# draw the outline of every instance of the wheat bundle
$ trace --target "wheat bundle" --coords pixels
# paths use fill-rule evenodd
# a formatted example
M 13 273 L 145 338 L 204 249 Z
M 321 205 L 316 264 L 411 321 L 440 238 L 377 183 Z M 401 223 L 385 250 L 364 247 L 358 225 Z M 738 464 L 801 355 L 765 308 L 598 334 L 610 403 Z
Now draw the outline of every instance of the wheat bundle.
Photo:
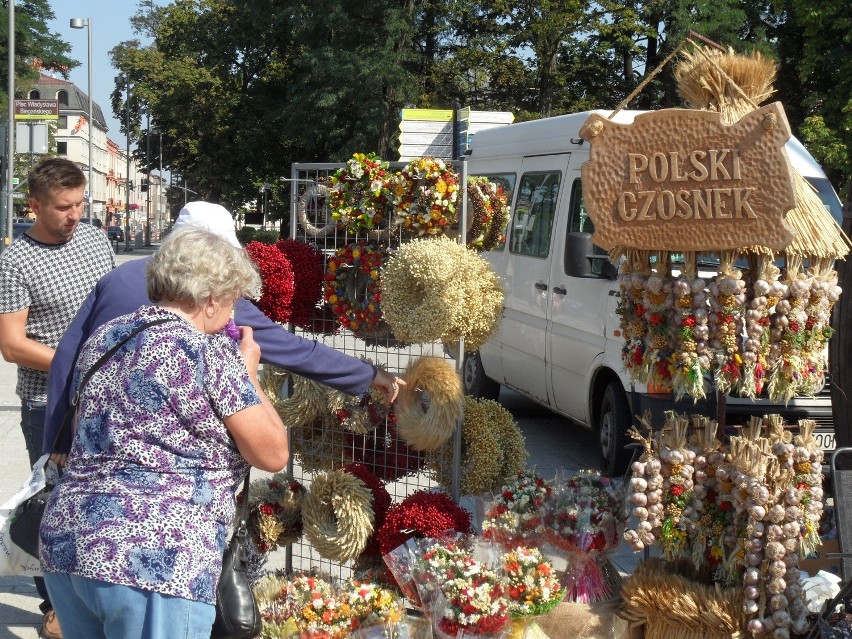
M 774 93 L 772 86 L 775 77 L 775 64 L 756 51 L 750 56 L 736 54 L 731 50 L 724 52 L 697 47 L 692 51 L 684 50 L 679 64 L 674 73 L 680 95 L 694 108 L 716 111 L 721 113 L 723 121 L 729 124 L 735 123 Z M 850 250 L 850 241 L 827 210 L 815 190 L 797 170 L 792 169 L 797 206 L 788 212 L 786 219 L 796 233 L 796 237 L 786 249 L 786 253 L 812 257 L 826 257 L 843 258 Z M 750 246 L 743 249 L 755 253 L 772 254 L 771 250 L 765 247 Z
M 373 531 L 374 513 L 372 506 L 373 494 L 361 479 L 343 470 L 338 470 L 316 476 L 304 500 L 302 511 L 304 533 L 322 557 L 335 561 L 344 562 L 354 559 L 364 550 Z
M 460 377 L 452 366 L 442 359 L 434 357 L 421 357 L 409 363 L 404 375 L 406 385 L 401 387 L 396 410 L 398 435 L 410 446 L 418 451 L 433 451 L 444 445 L 451 437 L 462 414 L 463 404 L 463 390 Z
M 729 639 L 740 636 L 740 630 L 745 626 L 741 608 L 742 592 L 738 589 L 703 584 L 677 573 L 678 567 L 657 559 L 650 559 L 640 564 L 634 572 L 624 580 L 621 593 L 623 603 L 620 615 L 633 626 L 644 626 L 644 639 Z

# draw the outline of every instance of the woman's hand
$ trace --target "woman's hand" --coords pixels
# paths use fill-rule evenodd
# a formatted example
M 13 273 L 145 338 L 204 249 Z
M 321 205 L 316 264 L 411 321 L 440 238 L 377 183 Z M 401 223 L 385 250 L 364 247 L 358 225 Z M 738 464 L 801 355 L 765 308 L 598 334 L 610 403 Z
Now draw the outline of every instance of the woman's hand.
M 405 381 L 378 368 L 376 374 L 370 386 L 380 389 L 383 392 L 385 399 L 388 403 L 392 403 L 397 398 L 400 386 L 406 386 Z
M 259 346 L 253 339 L 253 328 L 246 326 L 240 326 L 241 332 L 241 339 L 239 343 L 239 349 L 242 354 L 245 361 L 246 367 L 249 374 L 252 379 L 256 378 L 260 361 L 261 350 Z

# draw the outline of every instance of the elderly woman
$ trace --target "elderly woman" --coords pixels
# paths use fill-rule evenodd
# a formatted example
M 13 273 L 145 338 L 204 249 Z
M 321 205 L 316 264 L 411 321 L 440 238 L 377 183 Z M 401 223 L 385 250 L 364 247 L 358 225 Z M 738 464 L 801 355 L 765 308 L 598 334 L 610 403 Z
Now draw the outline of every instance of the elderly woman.
M 266 471 L 280 471 L 289 458 L 285 427 L 256 379 L 260 353 L 250 328 L 242 327 L 238 340 L 228 325 L 235 300 L 259 291 L 260 279 L 245 253 L 209 231 L 187 230 L 172 232 L 147 267 L 148 296 L 155 304 L 103 324 L 82 347 L 74 375 L 74 388 L 97 359 L 136 328 L 145 326 L 96 371 L 81 391 L 77 426 L 64 475 L 48 501 L 40 532 L 43 574 L 66 638 L 209 638 L 215 615 L 215 591 L 230 523 L 235 513 L 234 491 L 251 465 Z

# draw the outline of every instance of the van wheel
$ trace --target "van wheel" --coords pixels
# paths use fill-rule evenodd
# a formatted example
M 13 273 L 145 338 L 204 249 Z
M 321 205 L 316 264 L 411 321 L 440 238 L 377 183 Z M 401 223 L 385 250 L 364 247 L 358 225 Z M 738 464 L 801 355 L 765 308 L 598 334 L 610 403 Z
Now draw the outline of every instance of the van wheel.
M 601 456 L 601 471 L 608 476 L 618 476 L 624 474 L 633 452 L 625 447 L 629 440 L 627 433 L 631 423 L 630 411 L 626 396 L 620 384 L 613 382 L 606 387 L 601 401 L 598 428 Z
M 464 354 L 462 377 L 463 377 L 463 390 L 466 395 L 476 398 L 497 400 L 500 392 L 500 384 L 486 376 L 478 351 Z

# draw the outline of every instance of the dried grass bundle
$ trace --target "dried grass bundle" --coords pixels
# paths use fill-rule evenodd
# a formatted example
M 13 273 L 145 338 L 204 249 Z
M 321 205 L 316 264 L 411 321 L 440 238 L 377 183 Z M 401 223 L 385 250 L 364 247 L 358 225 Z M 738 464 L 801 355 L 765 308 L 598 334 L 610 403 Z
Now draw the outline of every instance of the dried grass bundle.
M 640 564 L 634 573 L 625 579 L 621 592 L 623 604 L 620 615 L 633 626 L 644 626 L 644 639 L 731 639 L 739 636 L 745 621 L 741 608 L 742 592 L 736 588 L 723 588 L 718 585 L 706 585 L 678 572 L 682 567 L 653 558 Z
M 463 390 L 460 377 L 452 366 L 442 359 L 435 357 L 422 357 L 410 362 L 403 377 L 407 384 L 401 387 L 396 409 L 398 434 L 409 446 L 420 451 L 433 451 L 444 445 L 451 437 L 462 414 L 463 404 Z
M 681 54 L 681 60 L 674 72 L 680 95 L 694 108 L 720 112 L 725 123 L 734 124 L 775 92 L 772 86 L 776 74 L 775 63 L 755 51 L 749 56 L 737 54 L 730 50 L 726 53 L 696 46 L 692 51 L 684 50 Z M 796 232 L 796 237 L 786 249 L 787 254 L 796 254 L 811 257 L 826 257 L 841 258 L 849 253 L 851 242 L 827 210 L 815 190 L 799 172 L 793 169 L 794 186 L 797 204 L 787 215 L 787 221 Z M 768 247 L 748 246 L 743 249 L 754 253 L 773 254 Z

